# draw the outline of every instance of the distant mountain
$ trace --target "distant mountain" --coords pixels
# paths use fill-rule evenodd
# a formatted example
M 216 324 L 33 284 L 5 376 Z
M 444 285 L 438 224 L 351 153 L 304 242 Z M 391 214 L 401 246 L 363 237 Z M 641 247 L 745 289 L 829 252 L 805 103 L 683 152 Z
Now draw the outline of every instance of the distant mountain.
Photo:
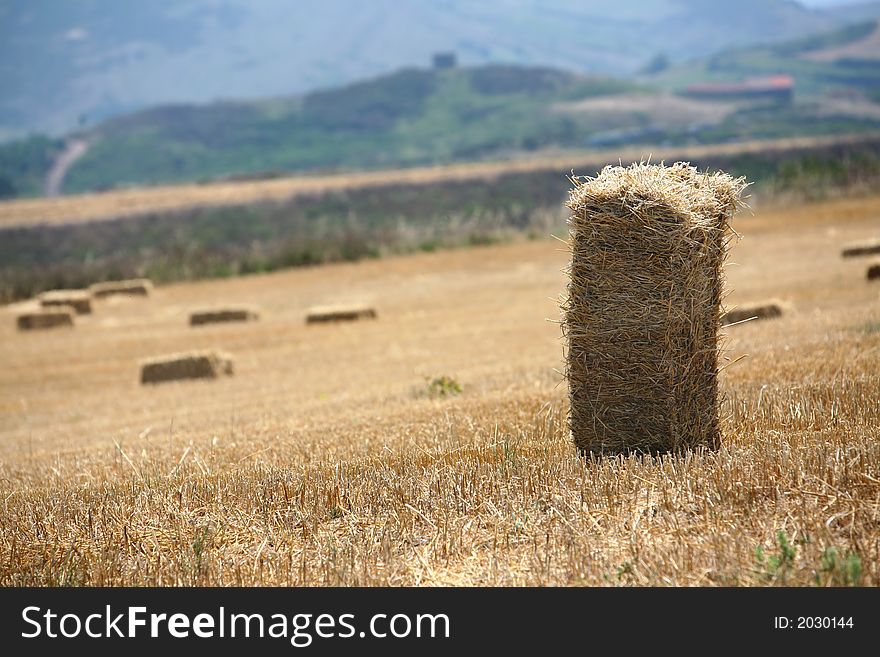
M 435 51 L 454 51 L 467 66 L 494 62 L 549 67 L 608 75 L 626 75 L 639 70 L 659 52 L 676 62 L 738 46 L 790 39 L 831 29 L 851 20 L 880 15 L 880 3 L 817 12 L 786 0 L 740 0 L 734 3 L 701 0 L 498 0 L 489 3 L 466 0 L 196 0 L 91 0 L 87 2 L 0 0 L 0 140 L 38 131 L 56 135 L 127 112 L 166 103 L 203 103 L 217 100 L 283 96 L 340 85 L 406 67 L 426 65 Z
M 230 177 L 272 176 L 294 171 L 378 168 L 480 159 L 555 145 L 565 146 L 580 142 L 597 130 L 627 126 L 639 121 L 631 112 L 582 116 L 566 111 L 566 104 L 624 93 L 645 91 L 632 82 L 543 68 L 494 65 L 443 70 L 408 68 L 372 79 L 291 98 L 263 101 L 214 103 L 209 105 L 168 105 L 109 119 L 96 127 L 77 133 L 76 143 L 88 142 L 89 148 L 70 168 L 63 186 L 64 191 L 83 191 L 125 185 L 207 180 Z M 58 142 L 31 139 L 42 148 L 57 146 Z M 5 148 L 0 145 L 0 164 Z
M 682 62 L 654 62 L 651 71 L 632 78 L 609 78 L 544 67 L 504 65 L 440 68 L 408 68 L 369 79 L 302 95 L 267 100 L 165 105 L 114 117 L 59 139 L 36 137 L 0 145 L 0 196 L 37 195 L 45 191 L 77 192 L 121 186 L 281 175 L 288 172 L 392 167 L 513 156 L 544 148 L 584 148 L 631 144 L 709 143 L 748 139 L 880 130 L 880 24 L 871 21 L 781 43 L 734 49 Z M 794 78 L 794 92 L 768 98 L 682 95 L 694 83 L 729 82 L 781 74 Z

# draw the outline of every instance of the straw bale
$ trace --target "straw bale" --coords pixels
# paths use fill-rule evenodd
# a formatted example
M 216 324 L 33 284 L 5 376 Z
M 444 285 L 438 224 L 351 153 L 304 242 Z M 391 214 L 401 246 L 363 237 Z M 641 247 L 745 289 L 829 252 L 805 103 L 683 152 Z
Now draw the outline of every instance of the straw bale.
M 17 326 L 19 330 L 25 330 L 44 329 L 60 327 L 71 327 L 74 325 L 73 312 L 69 310 L 59 309 L 39 312 L 23 313 L 17 317 Z
M 329 322 L 352 321 L 363 319 L 373 319 L 377 318 L 377 312 L 373 307 L 367 306 L 343 306 L 321 306 L 312 308 L 308 311 L 306 319 L 307 323 L 324 323 Z
M 744 322 L 776 318 L 784 315 L 784 304 L 779 301 L 773 300 L 756 303 L 742 305 L 725 312 L 721 315 L 721 324 L 724 326 Z
M 259 319 L 259 313 L 251 308 L 214 308 L 193 312 L 190 316 L 190 326 L 196 326 L 215 323 L 251 321 Z
M 717 448 L 720 444 L 718 386 L 719 320 L 723 283 L 723 265 L 732 233 L 727 225 L 739 202 L 746 182 L 723 173 L 702 174 L 684 162 L 669 167 L 638 163 L 628 167 L 608 166 L 595 178 L 574 179 L 568 202 L 571 258 L 566 299 L 562 300 L 563 332 L 566 342 L 566 374 L 569 386 L 569 426 L 572 439 L 580 453 L 598 454 L 674 452 L 697 447 Z
M 224 352 L 206 351 L 196 351 L 198 352 L 177 353 L 143 361 L 141 365 L 141 380 L 142 384 L 201 378 L 214 379 L 224 375 L 232 375 L 234 371 L 232 355 Z
M 97 299 L 118 295 L 125 296 L 149 296 L 153 288 L 153 283 L 148 279 L 130 279 L 132 280 L 111 281 L 92 284 L 89 289 L 92 295 Z
M 845 245 L 842 251 L 842 257 L 856 257 L 876 254 L 880 254 L 880 239 L 875 239 L 859 242 L 855 242 Z
M 90 292 L 86 290 L 51 290 L 38 295 L 41 306 L 48 308 L 62 306 L 69 306 L 78 314 L 89 314 L 92 312 Z

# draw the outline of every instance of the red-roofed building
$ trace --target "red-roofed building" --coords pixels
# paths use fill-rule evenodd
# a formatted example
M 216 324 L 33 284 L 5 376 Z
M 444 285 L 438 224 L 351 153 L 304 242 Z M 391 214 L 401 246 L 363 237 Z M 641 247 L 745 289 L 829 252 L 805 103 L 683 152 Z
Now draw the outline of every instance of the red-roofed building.
M 683 94 L 693 97 L 708 99 L 770 99 L 780 102 L 789 102 L 793 99 L 794 85 L 794 78 L 789 75 L 773 75 L 775 76 L 749 78 L 740 82 L 714 82 L 700 83 L 691 85 L 684 90 Z

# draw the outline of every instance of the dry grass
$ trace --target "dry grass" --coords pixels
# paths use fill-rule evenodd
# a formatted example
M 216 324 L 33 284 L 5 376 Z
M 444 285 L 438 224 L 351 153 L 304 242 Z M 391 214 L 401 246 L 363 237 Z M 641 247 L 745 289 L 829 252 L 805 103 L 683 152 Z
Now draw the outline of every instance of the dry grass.
M 593 116 L 600 120 L 614 114 L 639 113 L 650 115 L 653 124 L 670 125 L 686 125 L 696 123 L 718 123 L 746 103 L 719 100 L 706 100 L 683 97 L 670 92 L 655 92 L 653 93 L 635 93 L 593 97 L 580 100 L 558 103 L 551 108 L 555 111 L 569 114 Z
M 121 300 L 78 320 L 77 332 L 16 332 L 12 321 L 0 324 L 0 584 L 193 585 L 222 584 L 437 584 L 880 585 L 880 373 L 880 300 L 876 286 L 864 284 L 864 263 L 839 258 L 840 245 L 877 227 L 880 197 L 736 218 L 734 228 L 743 235 L 727 268 L 732 304 L 779 294 L 795 303 L 799 311 L 770 322 L 749 322 L 728 331 L 731 365 L 721 375 L 724 444 L 719 451 L 660 458 L 579 459 L 568 439 L 560 337 L 555 300 L 564 285 L 567 250 L 556 242 L 541 241 L 159 288 L 148 303 Z M 138 358 L 169 351 L 224 347 L 236 353 L 236 377 L 140 388 L 131 373 Z M 383 321 L 335 325 L 316 332 L 301 321 L 306 308 L 339 291 L 382 301 Z M 232 298 L 249 299 L 263 308 L 263 321 L 191 330 L 180 319 L 194 304 L 219 303 Z M 439 397 L 423 394 L 425 379 L 448 374 L 462 384 L 462 394 Z
M 551 170 L 555 172 L 575 169 L 584 171 L 611 161 L 636 161 L 651 153 L 655 161 L 694 160 L 723 156 L 839 144 L 858 144 L 867 139 L 865 135 L 825 137 L 805 137 L 690 147 L 645 149 L 637 147 L 623 150 L 595 151 L 580 154 L 544 155 L 499 162 L 484 162 L 330 175 L 307 175 L 260 181 L 225 182 L 202 185 L 194 184 L 123 189 L 99 193 L 49 198 L 12 200 L 0 202 L 0 228 L 46 224 L 62 224 L 114 219 L 141 214 L 198 207 L 230 205 L 288 199 L 296 196 L 391 185 L 490 179 L 506 174 Z

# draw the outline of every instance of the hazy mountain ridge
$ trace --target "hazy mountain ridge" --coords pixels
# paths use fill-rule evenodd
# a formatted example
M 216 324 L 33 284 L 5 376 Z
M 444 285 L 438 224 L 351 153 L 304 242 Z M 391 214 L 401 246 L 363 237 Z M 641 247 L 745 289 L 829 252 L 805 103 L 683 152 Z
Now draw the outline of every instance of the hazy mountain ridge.
M 149 3 L 122 3 L 115 0 L 38 4 L 24 0 L 0 1 L 0 85 L 5 91 L 0 100 L 0 140 L 34 131 L 56 134 L 124 112 L 159 104 L 287 95 L 339 85 L 414 65 L 425 65 L 434 51 L 453 50 L 465 64 L 505 62 L 624 76 L 637 70 L 657 52 L 667 52 L 673 60 L 707 55 L 720 49 L 820 32 L 865 15 L 880 15 L 880 4 L 818 12 L 784 0 L 749 0 L 731 5 L 704 0 L 625 0 L 610 4 L 599 0 L 536 2 L 532 0 L 508 0 L 490 5 L 459 0 L 416 2 L 333 0 L 302 0 L 294 4 L 276 0 L 253 3 L 242 0 L 160 0 Z
M 301 171 L 383 168 L 513 156 L 538 149 L 604 147 L 626 144 L 687 144 L 880 130 L 880 27 L 871 21 L 785 42 L 727 50 L 705 57 L 667 65 L 653 74 L 631 79 L 593 76 L 553 68 L 510 65 L 461 66 L 443 70 L 427 66 L 404 68 L 395 72 L 305 94 L 266 100 L 164 105 L 121 115 L 68 134 L 66 155 L 64 139 L 33 138 L 0 146 L 0 197 L 38 195 L 46 187 L 71 193 L 122 186 L 209 180 L 232 177 L 263 177 Z M 780 105 L 752 100 L 691 98 L 678 93 L 694 82 L 727 81 L 781 72 L 795 76 L 794 101 Z M 77 159 L 70 148 L 85 152 Z

